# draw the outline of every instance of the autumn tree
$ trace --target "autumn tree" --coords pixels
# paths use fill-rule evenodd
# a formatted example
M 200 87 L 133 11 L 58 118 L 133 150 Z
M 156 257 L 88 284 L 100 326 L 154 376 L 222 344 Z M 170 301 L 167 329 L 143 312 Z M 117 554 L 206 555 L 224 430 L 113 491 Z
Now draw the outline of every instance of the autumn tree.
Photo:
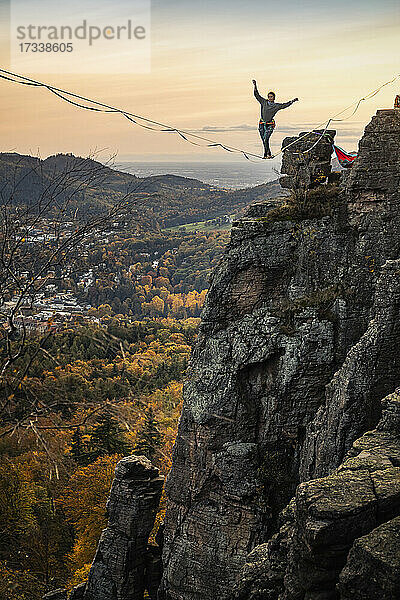
M 36 522 L 34 511 L 35 500 L 35 492 L 34 487 L 24 471 L 9 463 L 4 462 L 0 466 L 0 555 L 3 559 L 12 555 L 16 555 L 23 536 L 29 532 L 33 534 Z
M 0 562 L 0 598 L 3 600 L 41 600 L 46 590 L 45 585 L 41 583 L 29 572 L 10 569 L 6 562 Z
M 87 572 L 93 559 L 101 532 L 105 527 L 107 522 L 105 508 L 107 499 L 114 475 L 115 466 L 122 456 L 115 455 L 99 457 L 93 464 L 79 468 L 72 476 L 56 502 L 65 513 L 68 521 L 75 531 L 75 542 L 70 556 L 71 574 L 72 578 L 78 570 L 83 575 Z M 80 583 L 75 578 L 74 583 Z
M 44 356 L 46 342 L 53 333 L 51 320 L 45 332 L 30 339 L 25 323 L 24 311 L 33 309 L 38 296 L 51 279 L 57 277 L 67 281 L 81 265 L 82 250 L 91 239 L 96 239 L 116 216 L 127 215 L 142 201 L 145 191 L 136 183 L 115 199 L 107 201 L 101 209 L 90 206 L 90 195 L 92 187 L 107 179 L 109 169 L 90 158 L 54 157 L 45 161 L 34 159 L 30 167 L 17 163 L 0 171 L 0 319 L 2 326 L 0 330 L 0 423 L 5 426 L 5 433 L 10 433 L 18 429 L 32 429 L 33 422 L 35 432 L 39 433 L 41 424 L 37 421 L 50 413 L 53 407 L 31 393 L 25 382 L 35 362 Z M 83 202 L 86 210 L 79 210 Z
M 82 427 L 76 427 L 73 433 L 70 446 L 70 454 L 77 463 L 82 466 L 88 464 L 89 460 L 88 459 L 87 445 L 83 438 Z
M 29 573 L 36 581 L 38 588 L 42 584 L 47 585 L 51 580 L 55 580 L 65 574 L 62 560 L 64 555 L 70 548 L 72 541 L 62 516 L 55 508 L 54 501 L 48 489 L 33 480 L 33 474 L 26 469 L 22 462 L 13 465 L 10 461 L 4 461 L 0 466 L 0 555 L 2 560 L 6 560 L 8 567 L 20 573 L 22 578 L 24 573 Z

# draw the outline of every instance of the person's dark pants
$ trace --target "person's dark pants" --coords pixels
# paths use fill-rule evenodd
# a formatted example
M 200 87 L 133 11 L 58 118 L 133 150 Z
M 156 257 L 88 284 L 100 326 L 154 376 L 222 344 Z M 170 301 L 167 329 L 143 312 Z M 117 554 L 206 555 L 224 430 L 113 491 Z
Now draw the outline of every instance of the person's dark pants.
M 259 132 L 264 145 L 264 156 L 270 156 L 271 152 L 269 144 L 269 140 L 274 130 L 273 125 L 268 125 L 264 123 L 260 123 L 259 126 Z

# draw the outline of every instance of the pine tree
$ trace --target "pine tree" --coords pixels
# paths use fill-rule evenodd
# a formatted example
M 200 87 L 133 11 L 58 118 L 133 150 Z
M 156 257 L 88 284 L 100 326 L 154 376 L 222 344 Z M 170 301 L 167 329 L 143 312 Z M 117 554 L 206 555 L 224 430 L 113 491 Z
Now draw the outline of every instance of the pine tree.
M 73 437 L 72 435 L 70 454 L 77 463 L 82 466 L 87 465 L 89 461 L 89 457 L 87 445 L 84 441 L 80 427 L 77 427 L 74 432 Z
M 90 431 L 90 462 L 96 461 L 99 457 L 109 455 L 119 454 L 124 456 L 130 454 L 131 448 L 129 444 L 126 440 L 122 429 L 118 423 L 106 412 L 100 419 L 96 426 Z
M 145 456 L 151 461 L 155 453 L 155 452 L 161 441 L 161 434 L 157 426 L 157 424 L 152 407 L 150 407 L 146 410 L 144 426 L 136 441 L 135 454 Z

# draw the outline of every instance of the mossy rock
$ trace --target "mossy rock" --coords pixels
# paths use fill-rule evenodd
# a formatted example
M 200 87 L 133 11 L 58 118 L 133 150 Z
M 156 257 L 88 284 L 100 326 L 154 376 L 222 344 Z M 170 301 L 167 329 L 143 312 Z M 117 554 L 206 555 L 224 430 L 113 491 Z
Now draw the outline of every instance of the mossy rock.
M 331 184 L 315 186 L 315 188 L 292 193 L 281 205 L 269 211 L 265 217 L 261 217 L 256 220 L 268 223 L 272 223 L 282 221 L 286 221 L 299 222 L 299 221 L 320 219 L 333 213 L 334 208 L 338 206 L 340 202 L 339 195 L 339 187 L 336 182 Z

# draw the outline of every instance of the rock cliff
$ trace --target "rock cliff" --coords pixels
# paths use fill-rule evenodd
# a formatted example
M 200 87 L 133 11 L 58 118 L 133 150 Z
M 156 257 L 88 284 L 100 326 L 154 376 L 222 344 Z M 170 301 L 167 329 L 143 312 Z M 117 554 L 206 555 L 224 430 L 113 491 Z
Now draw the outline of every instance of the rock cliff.
M 329 476 L 300 484 L 292 501 L 282 514 L 283 525 L 271 541 L 258 547 L 249 555 L 234 596 L 235 600 L 294 600 L 299 598 L 333 600 L 394 600 L 400 596 L 400 581 L 400 395 L 394 393 L 383 400 L 383 415 L 376 429 L 365 434 L 354 443 L 342 465 Z
M 233 227 L 230 243 L 211 283 L 184 393 L 185 400 L 173 457 L 173 466 L 165 486 L 168 500 L 163 547 L 164 570 L 157 600 L 396 600 L 400 595 L 400 355 L 397 344 L 400 337 L 400 110 L 381 110 L 368 125 L 359 144 L 359 154 L 350 171 L 331 173 L 332 130 L 284 140 L 285 150 L 282 166 L 282 186 L 291 189 L 291 196 L 255 204 Z M 151 551 L 147 544 L 163 485 L 156 469 L 143 457 L 128 457 L 119 463 L 108 503 L 109 523 L 102 535 L 87 583 L 73 590 L 70 600 L 142 600 L 146 591 L 155 600 L 160 577 L 158 550 Z M 65 590 L 56 590 L 54 597 L 66 598 Z
M 385 599 L 398 584 L 394 569 L 398 560 L 397 520 L 398 488 L 397 437 L 399 425 L 391 399 L 382 417 L 381 400 L 400 384 L 400 358 L 398 354 L 400 294 L 400 111 L 379 111 L 366 128 L 355 163 L 338 186 L 330 172 L 330 141 L 317 134 L 292 145 L 284 157 L 283 168 L 293 195 L 281 201 L 256 204 L 233 228 L 229 248 L 214 275 L 202 318 L 202 325 L 192 360 L 171 471 L 166 484 L 168 503 L 165 531 L 164 574 L 159 598 L 171 600 L 209 600 L 231 598 L 236 585 L 242 600 L 271 599 L 290 600 L 367 599 L 371 575 L 368 563 L 388 578 L 373 583 Z M 394 423 L 395 432 L 386 431 L 387 423 Z M 358 578 L 365 580 L 365 594 Z
M 142 599 L 146 588 L 146 565 L 148 557 L 147 545 L 154 521 L 162 490 L 163 478 L 159 477 L 157 469 L 143 456 L 131 456 L 121 460 L 116 467 L 114 480 L 107 505 L 108 525 L 102 534 L 90 572 L 84 596 L 84 600 L 131 600 Z
M 107 528 L 103 530 L 89 574 L 88 581 L 77 586 L 68 594 L 66 589 L 56 590 L 45 595 L 42 600 L 77 600 L 142 600 L 146 591 L 149 600 L 157 600 L 157 590 L 161 577 L 161 549 L 148 547 L 148 539 L 153 528 L 163 486 L 163 479 L 155 468 L 145 456 L 128 456 L 121 460 L 116 466 L 114 479 L 106 507 L 108 518 Z
M 146 589 L 150 599 L 155 600 L 157 593 L 154 589 L 154 577 L 157 581 L 156 588 L 160 580 L 160 568 L 155 576 L 156 564 L 161 561 L 148 546 L 149 537 L 153 527 L 163 485 L 163 478 L 159 476 L 158 470 L 143 456 L 130 456 L 121 460 L 116 466 L 114 479 L 107 504 L 108 526 L 102 533 L 87 582 L 81 584 L 72 590 L 68 600 L 142 600 Z M 67 590 L 57 590 L 46 595 L 43 600 L 67 600 Z

